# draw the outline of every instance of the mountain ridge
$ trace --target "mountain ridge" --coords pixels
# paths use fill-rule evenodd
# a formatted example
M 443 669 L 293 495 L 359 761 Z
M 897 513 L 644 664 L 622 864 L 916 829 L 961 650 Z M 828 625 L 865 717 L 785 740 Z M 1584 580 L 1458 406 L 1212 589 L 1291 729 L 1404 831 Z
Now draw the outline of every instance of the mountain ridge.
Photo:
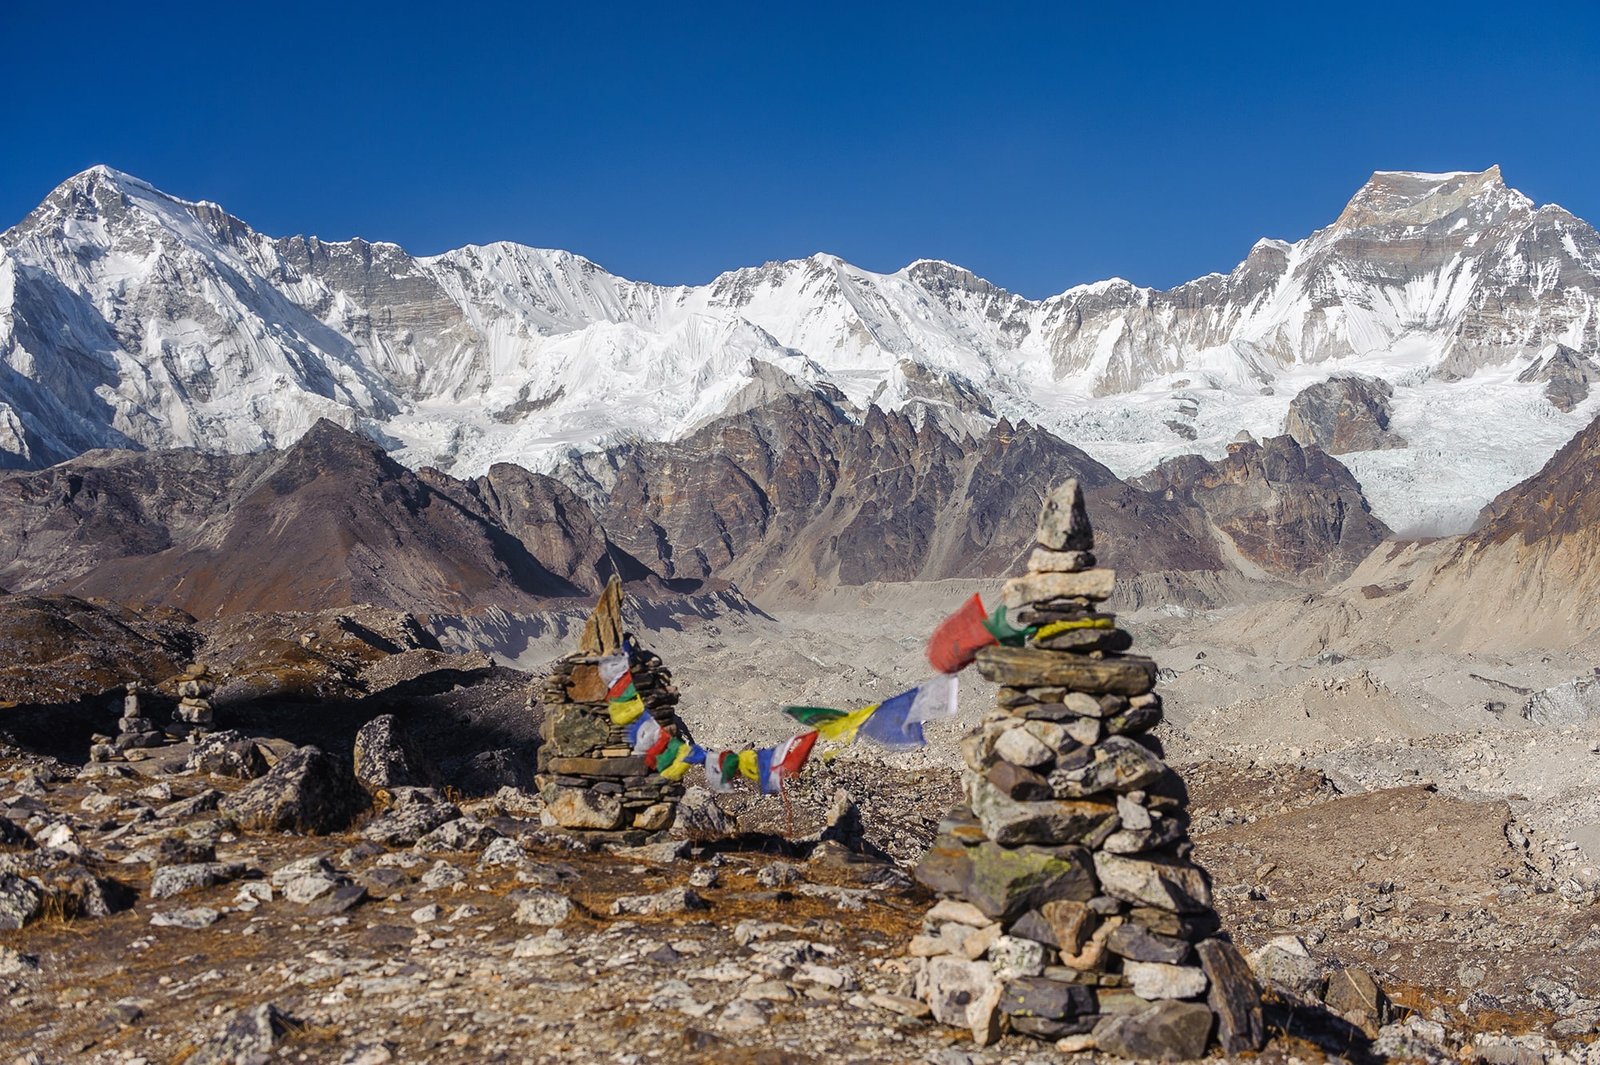
M 1218 460 L 1240 428 L 1263 438 L 1281 433 L 1291 395 L 1342 369 L 1371 373 L 1396 386 L 1396 421 L 1422 420 L 1445 403 L 1528 429 L 1509 450 L 1472 433 L 1415 438 L 1413 456 L 1357 456 L 1352 466 L 1381 516 L 1396 528 L 1466 522 L 1492 495 L 1532 472 L 1591 415 L 1592 402 L 1562 413 L 1534 387 L 1503 386 L 1559 343 L 1586 358 L 1600 351 L 1600 234 L 1559 208 L 1541 207 L 1505 186 L 1497 168 L 1442 176 L 1380 171 L 1330 225 L 1296 242 L 1262 238 L 1234 269 L 1159 291 L 1116 279 L 1076 286 L 1044 300 L 1026 300 L 954 264 L 919 258 L 893 274 L 874 274 L 827 254 L 730 270 L 699 286 L 661 286 L 617 277 L 577 254 L 494 241 L 419 257 L 390 242 L 263 236 L 210 201 L 184 201 L 109 168 L 94 168 L 64 183 L 0 241 L 0 466 L 35 468 L 93 447 L 189 447 L 245 452 L 290 442 L 322 416 L 381 440 L 402 461 L 475 476 L 502 459 L 549 471 L 577 452 L 636 440 L 679 440 L 721 414 L 766 363 L 810 384 L 838 388 L 856 409 L 907 410 L 955 435 L 978 439 L 1000 417 L 1043 425 L 1128 477 L 1190 450 Z M 1474 479 L 1432 459 L 1429 446 L 1463 449 Z

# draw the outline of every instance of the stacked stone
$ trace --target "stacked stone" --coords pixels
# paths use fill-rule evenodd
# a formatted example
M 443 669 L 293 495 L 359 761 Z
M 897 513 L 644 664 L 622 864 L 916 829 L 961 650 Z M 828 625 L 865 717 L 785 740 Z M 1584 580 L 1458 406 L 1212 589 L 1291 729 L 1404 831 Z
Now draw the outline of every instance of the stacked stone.
M 125 690 L 123 713 L 118 722 L 119 735 L 110 744 L 117 754 L 138 748 L 153 748 L 163 744 L 165 737 L 150 718 L 143 715 L 138 688 L 130 683 Z
M 599 670 L 600 659 L 621 649 L 625 643 L 621 620 L 621 584 L 614 576 L 601 596 L 587 624 L 578 651 L 557 661 L 539 691 L 544 710 L 536 778 L 545 806 L 545 823 L 568 829 L 643 835 L 670 827 L 684 787 L 651 771 L 643 757 L 632 753 L 624 727 L 611 723 L 606 687 Z M 675 710 L 679 696 L 669 671 L 657 654 L 638 647 L 635 639 L 627 637 L 634 685 L 648 712 L 669 734 L 688 738 Z
M 188 731 L 202 736 L 214 723 L 213 709 L 208 697 L 215 688 L 204 666 L 196 664 L 190 666 L 178 682 L 178 693 L 180 698 L 176 711 L 177 721 L 189 727 Z
M 1016 627 L 1042 627 L 1023 647 L 991 646 L 979 652 L 976 664 L 983 676 L 1000 684 L 998 709 L 962 742 L 966 804 L 949 814 L 915 875 L 941 896 L 910 948 L 921 960 L 917 990 L 941 1022 L 970 1028 L 981 1045 L 1006 1031 L 1059 1041 L 1062 1049 L 1092 1049 L 1138 1059 L 1199 1057 L 1213 1040 L 1230 1053 L 1258 1049 L 1263 1039 L 1259 989 L 1239 953 L 1219 932 L 1207 875 L 1190 861 L 1185 790 L 1148 731 L 1162 719 L 1153 660 L 1124 653 L 1133 641 L 1101 606 L 1113 591 L 1114 572 L 1095 568 L 1093 535 L 1077 482 L 1068 480 L 1046 500 L 1027 574 L 1004 584 L 1007 619 Z

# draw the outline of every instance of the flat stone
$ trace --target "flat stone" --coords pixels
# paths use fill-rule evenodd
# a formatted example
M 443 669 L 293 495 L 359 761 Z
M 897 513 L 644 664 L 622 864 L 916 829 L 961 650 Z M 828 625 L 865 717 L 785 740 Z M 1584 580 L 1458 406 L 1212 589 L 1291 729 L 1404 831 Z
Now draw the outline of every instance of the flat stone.
M 1077 572 L 1092 568 L 1095 564 L 1095 557 L 1091 551 L 1058 551 L 1043 547 L 1035 547 L 1027 562 L 1027 571 L 1036 573 L 1055 572 Z
M 1077 479 L 1072 477 L 1055 487 L 1044 500 L 1035 539 L 1039 545 L 1053 551 L 1092 551 L 1094 546 L 1093 530 L 1087 512 L 1081 488 Z
M 1293 936 L 1278 936 L 1250 955 L 1249 965 L 1259 979 L 1310 997 L 1320 998 L 1326 983 L 1326 976 L 1322 967 L 1310 954 L 1303 942 Z
M 1147 999 L 1185 999 L 1200 995 L 1205 991 L 1209 981 L 1200 967 L 1188 967 L 1156 962 L 1125 960 L 1123 970 L 1137 996 Z
M 165 898 L 189 891 L 201 889 L 230 881 L 243 875 L 246 867 L 241 863 L 226 863 L 207 862 L 172 865 L 158 868 L 152 875 L 148 896 L 155 899 Z
M 1152 659 L 1136 656 L 1096 659 L 1027 647 L 988 646 L 977 652 L 976 663 L 981 674 L 991 682 L 1017 686 L 1037 686 L 1060 685 L 1081 693 L 1098 693 L 1134 695 L 1149 691 L 1156 682 L 1156 665 Z
M 1077 900 L 1059 899 L 1042 904 L 1039 909 L 1040 917 L 1050 926 L 1055 938 L 1055 944 L 1064 954 L 1076 954 L 1091 935 L 1099 920 L 1087 903 Z
M 946 951 L 973 960 L 983 957 L 1003 934 L 1003 925 L 999 922 L 993 922 L 983 927 L 973 930 L 963 938 L 956 950 Z M 962 928 L 966 926 L 952 924 L 944 926 L 946 933 L 952 928 Z
M 1370 973 L 1356 966 L 1336 970 L 1329 977 L 1323 998 L 1327 1006 L 1357 1026 L 1374 1033 L 1380 1025 L 1386 1023 L 1390 1011 L 1387 997 Z
M 1113 653 L 1127 651 L 1133 644 L 1132 635 L 1121 629 L 1084 628 L 1069 630 L 1034 640 L 1032 646 L 1055 651 L 1085 654 L 1095 651 Z
M 1097 1048 L 1102 1052 L 1136 1061 L 1177 1061 L 1198 1059 L 1204 1055 L 1214 1018 L 1209 1008 L 1203 1004 L 1169 1000 L 1155 1002 L 1139 1013 L 1107 1016 L 1098 1023 L 1092 1033 Z
M 1038 1017 L 1058 1021 L 1096 1013 L 1098 1008 L 1094 990 L 1086 985 L 1060 982 L 1039 976 L 1027 976 L 1007 982 L 1001 1005 L 1002 1011 L 1013 1018 L 1020 1016 Z
M 1092 752 L 1092 758 L 1085 764 L 1068 768 L 1059 766 L 1048 775 L 1055 797 L 1065 799 L 1081 798 L 1107 791 L 1123 792 L 1143 789 L 1159 780 L 1167 771 L 1165 763 L 1145 746 L 1134 740 L 1121 736 L 1112 736 L 1086 750 Z
M 1008 580 L 1003 584 L 1001 592 L 1003 601 L 1009 611 L 1020 611 L 1024 607 L 1054 599 L 1073 598 L 1100 601 L 1110 598 L 1114 591 L 1116 571 L 1109 569 L 1093 569 L 1072 573 L 1032 573 Z
M 1196 945 L 1195 949 L 1209 981 L 1208 1004 L 1217 1018 L 1217 1038 L 1224 1052 L 1231 1055 L 1259 1050 L 1265 1044 L 1265 1032 L 1259 986 L 1245 961 L 1234 946 L 1225 940 L 1209 939 Z
M 1106 802 L 1083 800 L 1022 802 L 1013 799 L 997 788 L 986 778 L 969 777 L 966 781 L 971 808 L 991 841 L 1006 845 L 1033 843 L 1068 843 L 1096 847 L 1119 826 L 1115 806 Z
M 1111 952 L 1124 958 L 1139 962 L 1156 962 L 1175 965 L 1187 959 L 1192 948 L 1186 940 L 1154 933 L 1142 926 L 1131 922 L 1125 922 L 1116 929 L 1107 941 L 1107 947 Z
M 598 664 L 580 663 L 572 667 L 565 685 L 565 695 L 572 701 L 582 703 L 597 703 L 606 701 L 607 687 L 600 675 Z
M 990 767 L 985 774 L 989 783 L 1009 798 L 1020 801 L 1047 801 L 1054 798 L 1054 793 L 1048 780 L 1040 774 L 1006 761 L 1001 761 Z
M 1186 820 L 1169 816 L 1154 820 L 1149 828 L 1137 830 L 1120 830 L 1108 836 L 1101 845 L 1101 849 L 1109 853 L 1127 855 L 1159 850 L 1184 840 L 1187 831 Z
M 306 906 L 306 914 L 311 917 L 332 917 L 347 912 L 367 899 L 367 889 L 359 883 L 343 883 L 334 888 L 334 890 L 318 898 Z
M 928 919 L 937 922 L 954 922 L 978 928 L 986 927 L 992 919 L 970 903 L 955 899 L 941 899 L 927 914 Z
M 927 1018 L 932 1013 L 928 1004 L 918 999 L 905 996 L 882 993 L 875 993 L 868 996 L 867 1001 L 881 1009 L 915 1019 Z
M 1151 907 L 1133 907 L 1126 915 L 1129 921 L 1139 924 L 1153 932 L 1194 942 L 1215 934 L 1221 923 L 1214 913 L 1206 912 L 1183 915 Z
M 652 894 L 620 897 L 611 904 L 611 914 L 621 916 L 657 916 L 705 910 L 710 909 L 710 903 L 688 887 L 676 887 Z
M 1184 862 L 1141 859 L 1100 852 L 1093 857 L 1096 873 L 1104 892 L 1112 896 L 1137 905 L 1144 905 L 1177 913 L 1205 912 L 1211 908 L 1211 893 L 1208 880 L 1199 868 Z
M 1057 899 L 1088 900 L 1096 891 L 1089 853 L 1078 847 L 1045 848 L 1032 846 L 1006 847 L 987 841 L 971 848 L 946 843 L 929 849 L 915 871 L 916 879 L 937 893 L 955 896 L 972 904 L 992 919 L 1012 920 L 1030 908 Z
M 551 757 L 548 761 L 548 771 L 555 774 L 583 777 L 618 778 L 643 776 L 648 772 L 642 756 L 630 755 L 626 757 Z
M 153 915 L 150 920 L 151 925 L 159 927 L 174 927 L 194 930 L 208 927 L 220 919 L 220 912 L 207 906 L 161 912 Z

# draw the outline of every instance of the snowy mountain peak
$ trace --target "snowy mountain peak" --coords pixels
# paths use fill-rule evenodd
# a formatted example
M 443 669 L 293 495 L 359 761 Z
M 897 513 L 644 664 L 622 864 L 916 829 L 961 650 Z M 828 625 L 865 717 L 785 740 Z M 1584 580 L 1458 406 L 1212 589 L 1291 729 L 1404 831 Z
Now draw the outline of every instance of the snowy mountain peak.
M 1019 297 L 952 263 L 922 258 L 889 275 L 864 270 L 828 253 L 730 271 L 701 286 L 664 286 L 624 279 L 575 253 L 497 242 L 416 258 L 394 243 L 265 237 L 214 204 L 182 201 L 106 166 L 72 177 L 0 241 L 0 467 L 46 465 L 90 448 L 180 446 L 235 452 L 292 442 L 320 417 L 363 428 L 406 462 L 475 475 L 501 460 L 549 470 L 571 453 L 630 439 L 677 439 L 725 411 L 778 394 L 785 378 L 840 398 L 841 408 L 905 410 L 966 437 L 1000 421 L 1041 425 L 1085 448 L 1125 476 L 1186 451 L 1218 456 L 1239 432 L 1278 435 L 1293 395 L 1336 372 L 1358 370 L 1394 385 L 1393 422 L 1412 448 L 1347 456 L 1382 517 L 1397 529 L 1469 519 L 1492 494 L 1533 471 L 1600 402 L 1600 395 L 1560 411 L 1518 373 L 1552 343 L 1600 359 L 1600 234 L 1562 210 L 1539 209 L 1504 183 L 1499 172 L 1375 173 L 1332 224 L 1299 241 L 1261 240 L 1232 272 L 1211 274 L 1164 292 L 1110 278 L 1039 301 Z

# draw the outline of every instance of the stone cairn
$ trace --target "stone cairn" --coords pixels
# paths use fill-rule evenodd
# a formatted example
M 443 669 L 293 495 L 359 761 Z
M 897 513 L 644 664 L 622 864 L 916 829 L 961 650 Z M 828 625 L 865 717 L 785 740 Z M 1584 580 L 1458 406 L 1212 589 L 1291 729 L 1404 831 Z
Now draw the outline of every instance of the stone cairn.
M 1207 875 L 1190 860 L 1185 790 L 1148 731 L 1162 719 L 1153 660 L 1124 653 L 1132 640 L 1100 606 L 1113 593 L 1114 571 L 1095 568 L 1093 535 L 1077 481 L 1067 481 L 1046 500 L 1027 574 L 1004 584 L 1007 618 L 1015 627 L 1042 627 L 1023 647 L 990 646 L 975 661 L 983 676 L 1001 685 L 997 709 L 962 741 L 964 805 L 948 814 L 915 876 L 941 896 L 909 950 L 919 961 L 917 992 L 942 1023 L 969 1028 L 981 1046 L 1007 1031 L 1057 1041 L 1061 1050 L 1098 1050 L 1133 1059 L 1199 1058 L 1213 1041 L 1229 1053 L 1259 1049 L 1264 1040 L 1259 987 L 1236 948 L 1219 933 Z
M 94 737 L 90 752 L 91 761 L 106 762 L 114 760 L 128 750 L 162 746 L 166 738 L 150 718 L 144 716 L 140 701 L 140 692 L 137 685 L 130 683 L 125 686 L 122 715 L 118 721 L 118 734 L 115 738 L 98 735 Z
M 177 688 L 180 699 L 176 711 L 177 721 L 186 727 L 190 735 L 201 736 L 208 732 L 214 722 L 213 709 L 209 699 L 214 687 L 206 667 L 193 663 L 179 679 Z
M 600 659 L 623 649 L 625 636 L 621 619 L 622 587 L 614 575 L 601 595 L 585 627 L 578 651 L 559 659 L 539 690 L 544 709 L 536 780 L 545 805 L 544 822 L 567 829 L 645 835 L 670 827 L 684 788 L 655 774 L 630 748 L 624 728 L 610 723 L 606 686 L 597 667 Z M 679 697 L 670 674 L 657 654 L 641 649 L 629 635 L 630 663 L 634 684 L 648 711 L 667 733 L 688 738 L 675 709 Z

